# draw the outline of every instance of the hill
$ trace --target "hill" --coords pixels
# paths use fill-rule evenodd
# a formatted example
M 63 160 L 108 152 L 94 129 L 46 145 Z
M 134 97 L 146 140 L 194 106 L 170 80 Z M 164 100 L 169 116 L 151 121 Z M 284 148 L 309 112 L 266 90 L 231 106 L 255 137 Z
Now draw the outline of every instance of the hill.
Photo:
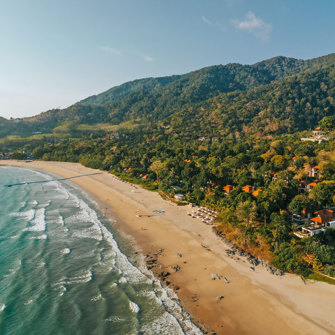
M 329 55 L 305 61 L 279 56 L 251 65 L 234 64 L 211 66 L 186 74 L 167 77 L 140 79 L 120 85 L 98 95 L 87 98 L 65 109 L 54 109 L 29 118 L 25 118 L 21 123 L 10 121 L 0 134 L 0 136 L 12 135 L 29 136 L 34 132 L 51 133 L 49 132 L 64 133 L 76 136 L 85 131 L 96 131 L 107 128 L 100 124 L 119 125 L 128 122 L 139 124 L 173 121 L 183 133 L 183 125 L 189 124 L 190 129 L 204 132 L 209 130 L 209 119 L 211 125 L 217 127 L 222 135 L 232 130 L 240 132 L 244 130 L 255 134 L 255 127 L 262 127 L 258 135 L 277 134 L 312 128 L 323 116 L 333 114 L 334 79 L 333 70 L 335 62 L 335 54 Z M 278 120 L 279 126 L 272 126 Z M 194 120 L 198 126 L 191 125 Z
M 113 103 L 136 92 L 143 92 L 152 93 L 161 89 L 160 92 L 167 90 L 175 94 L 181 94 L 184 98 L 190 96 L 196 100 L 206 99 L 210 96 L 214 96 L 219 93 L 250 89 L 258 86 L 263 85 L 287 76 L 293 75 L 306 70 L 318 68 L 334 63 L 335 59 L 335 54 L 321 57 L 305 61 L 279 56 L 251 65 L 232 64 L 212 66 L 208 67 L 183 75 L 178 75 L 156 78 L 149 78 L 132 81 L 110 89 L 100 94 L 92 96 L 78 102 L 77 105 L 104 105 L 109 103 Z
M 148 78 L 136 80 L 114 87 L 100 94 L 91 96 L 78 102 L 77 105 L 90 105 L 88 106 L 97 105 L 101 105 L 118 100 L 128 95 L 133 92 L 138 91 L 153 91 L 161 87 L 163 87 L 176 80 L 181 77 L 176 75 L 175 76 L 171 76 L 156 78 Z

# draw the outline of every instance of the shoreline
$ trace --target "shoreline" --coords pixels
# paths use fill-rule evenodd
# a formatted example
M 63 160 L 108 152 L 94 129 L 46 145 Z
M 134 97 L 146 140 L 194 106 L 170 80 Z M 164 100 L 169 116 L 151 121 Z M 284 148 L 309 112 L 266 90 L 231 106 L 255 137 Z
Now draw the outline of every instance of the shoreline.
M 335 304 L 334 300 L 335 286 L 319 282 L 309 282 L 305 284 L 299 277 L 287 274 L 282 277 L 273 276 L 260 266 L 255 267 L 255 271 L 250 269 L 250 264 L 243 259 L 237 261 L 227 256 L 225 251 L 230 248 L 212 231 L 212 226 L 205 225 L 201 221 L 188 216 L 189 206 L 178 206 L 162 199 L 158 194 L 120 180 L 106 171 L 98 175 L 81 177 L 70 181 L 94 196 L 103 206 L 102 213 L 111 211 L 111 217 L 119 219 L 114 227 L 131 237 L 144 255 L 150 255 L 162 249 L 156 260 L 157 266 L 151 269 L 157 278 L 161 272 L 169 273 L 162 282 L 170 281 L 169 287 L 174 288 L 183 306 L 192 317 L 196 324 L 204 325 L 218 334 L 293 334 L 335 334 Z M 50 162 L 36 161 L 28 163 L 21 161 L 0 161 L 0 165 L 18 166 L 43 170 L 64 177 L 96 172 L 97 170 L 86 168 L 77 163 Z M 212 273 L 229 279 L 229 284 L 222 280 L 212 280 Z M 139 218 L 134 215 L 138 208 L 143 216 Z M 153 210 L 161 210 L 165 213 L 155 214 Z
M 111 225 L 117 233 L 117 239 L 121 239 L 125 241 L 126 245 L 131 247 L 132 253 L 127 256 L 128 260 L 135 266 L 139 268 L 143 273 L 152 279 L 165 290 L 168 297 L 172 302 L 177 304 L 181 311 L 178 314 L 177 318 L 171 310 L 171 306 L 165 306 L 166 310 L 175 317 L 182 326 L 184 330 L 190 327 L 186 324 L 190 322 L 193 323 L 192 327 L 194 326 L 206 334 L 212 334 L 213 332 L 207 326 L 202 324 L 191 315 L 183 304 L 174 287 L 166 286 L 166 284 L 150 266 L 148 266 L 147 259 L 149 257 L 154 257 L 162 252 L 159 250 L 150 250 L 145 254 L 127 228 L 122 220 L 112 208 L 106 203 L 98 199 L 95 195 L 83 188 L 76 185 L 73 186 L 80 192 L 85 192 L 86 194 L 95 205 L 100 212 L 107 220 L 109 225 Z M 117 243 L 122 253 L 124 252 L 117 241 Z M 157 267 L 162 267 L 162 264 L 157 263 Z M 46 172 L 46 170 L 40 170 L 41 171 Z

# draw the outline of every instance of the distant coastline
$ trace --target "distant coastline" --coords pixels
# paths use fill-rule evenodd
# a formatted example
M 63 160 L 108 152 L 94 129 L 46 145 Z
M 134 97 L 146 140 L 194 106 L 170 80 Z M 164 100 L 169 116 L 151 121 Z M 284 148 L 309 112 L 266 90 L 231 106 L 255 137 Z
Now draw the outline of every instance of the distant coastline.
M 96 197 L 103 205 L 107 215 L 110 210 L 120 218 L 117 228 L 130 235 L 146 257 L 147 264 L 153 264 L 152 270 L 163 282 L 176 291 L 183 304 L 194 318 L 218 334 L 330 334 L 335 332 L 335 317 L 330 307 L 333 302 L 335 286 L 318 282 L 305 285 L 299 277 L 291 275 L 276 277 L 267 273 L 265 269 L 258 267 L 254 271 L 250 269 L 250 264 L 242 260 L 238 261 L 229 258 L 225 252 L 227 248 L 218 236 L 213 233 L 211 227 L 191 218 L 187 214 L 188 208 L 178 206 L 160 198 L 158 194 L 121 181 L 106 171 L 101 174 L 75 179 L 73 182 Z M 76 175 L 97 172 L 76 163 L 44 162 L 1 161 L 0 165 L 20 166 L 44 170 L 65 178 Z M 229 278 L 229 284 L 219 278 L 222 276 Z M 135 216 L 137 209 L 143 215 L 139 218 Z M 155 215 L 155 210 L 163 212 Z M 213 274 L 218 276 L 213 281 Z

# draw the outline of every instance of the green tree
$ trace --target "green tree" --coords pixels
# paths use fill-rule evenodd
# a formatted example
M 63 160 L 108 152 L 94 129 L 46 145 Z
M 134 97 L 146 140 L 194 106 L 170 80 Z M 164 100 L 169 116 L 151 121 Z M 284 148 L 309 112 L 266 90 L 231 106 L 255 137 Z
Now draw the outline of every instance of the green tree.
M 271 222 L 270 224 L 272 228 L 272 232 L 275 242 L 281 243 L 287 241 L 288 241 L 289 237 L 290 227 L 290 220 L 287 214 L 283 213 L 284 214 L 274 213 L 271 216 Z
M 284 169 L 286 164 L 284 157 L 281 155 L 276 155 L 272 157 L 270 161 L 272 163 L 274 171 L 280 171 Z
M 314 187 L 310 193 L 312 198 L 313 199 L 317 202 L 320 207 L 325 207 L 333 204 L 333 197 L 335 194 L 335 181 L 325 181 L 320 183 L 319 183 Z
M 335 116 L 325 116 L 320 120 L 319 125 L 320 126 L 322 130 L 329 131 L 334 130 L 335 126 Z
M 149 169 L 155 173 L 158 181 L 163 177 L 168 170 L 167 171 L 166 163 L 163 162 L 159 160 L 155 160 L 150 166 Z
M 256 202 L 254 201 L 247 200 L 247 201 L 239 203 L 236 209 L 237 218 L 241 221 L 245 223 L 247 227 L 255 221 L 257 216 L 257 209 Z
M 308 197 L 308 195 L 304 194 L 298 194 L 300 195 L 296 195 L 289 204 L 288 206 L 288 210 L 292 213 L 301 213 L 303 209 L 307 208 L 308 209 L 315 209 L 316 204 L 314 200 Z

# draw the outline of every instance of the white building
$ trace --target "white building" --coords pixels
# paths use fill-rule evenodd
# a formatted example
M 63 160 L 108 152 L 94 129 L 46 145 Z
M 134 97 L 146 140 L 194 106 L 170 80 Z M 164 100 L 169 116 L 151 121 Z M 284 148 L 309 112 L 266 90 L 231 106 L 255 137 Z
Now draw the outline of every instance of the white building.
M 174 199 L 175 197 L 175 200 L 179 201 L 183 201 L 184 199 L 184 195 L 182 194 L 175 194 Z

